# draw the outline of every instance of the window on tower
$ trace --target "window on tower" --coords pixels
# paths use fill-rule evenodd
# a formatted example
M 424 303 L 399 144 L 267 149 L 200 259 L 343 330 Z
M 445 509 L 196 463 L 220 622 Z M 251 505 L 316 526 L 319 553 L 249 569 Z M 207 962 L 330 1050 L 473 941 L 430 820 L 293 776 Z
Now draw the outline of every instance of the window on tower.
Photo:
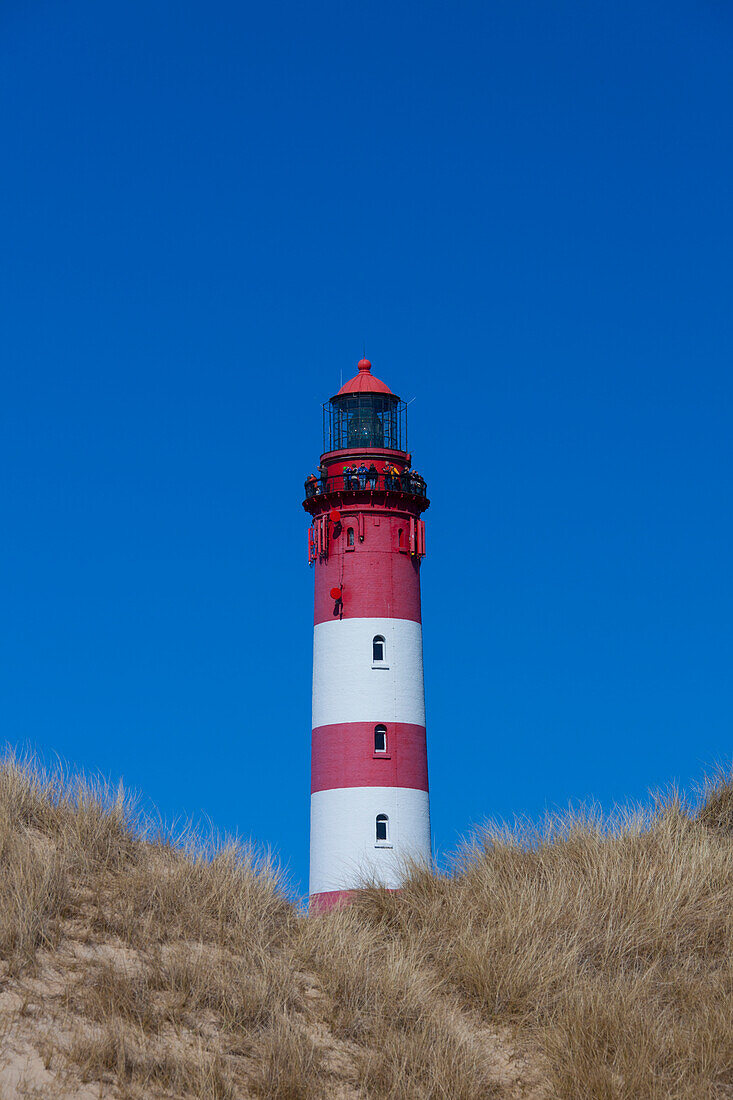
M 379 752 L 386 753 L 387 749 L 387 731 L 385 726 L 381 725 L 376 725 L 374 732 L 374 751 Z
M 385 659 L 385 637 L 378 635 L 373 638 L 373 662 L 383 662 Z
M 388 832 L 388 816 L 384 814 L 379 814 L 376 818 L 376 843 L 387 843 L 389 839 Z
M 352 548 L 354 547 L 355 543 L 354 529 L 350 526 L 347 530 L 347 547 Z

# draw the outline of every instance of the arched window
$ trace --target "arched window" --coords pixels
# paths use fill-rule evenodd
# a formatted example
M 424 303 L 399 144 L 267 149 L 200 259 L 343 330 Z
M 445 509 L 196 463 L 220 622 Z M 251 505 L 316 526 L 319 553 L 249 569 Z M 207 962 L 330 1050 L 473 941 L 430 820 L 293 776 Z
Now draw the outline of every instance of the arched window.
M 387 752 L 387 731 L 385 726 L 381 725 L 376 725 L 374 732 L 374 752 Z
M 373 638 L 373 662 L 383 662 L 385 659 L 385 637 L 378 635 Z
M 399 549 L 404 549 L 404 529 L 398 529 L 398 545 Z
M 354 530 L 351 526 L 347 530 L 347 547 L 353 547 L 355 543 L 354 534 Z
M 379 814 L 376 818 L 376 839 L 377 843 L 382 842 L 388 842 L 388 816 L 384 814 Z

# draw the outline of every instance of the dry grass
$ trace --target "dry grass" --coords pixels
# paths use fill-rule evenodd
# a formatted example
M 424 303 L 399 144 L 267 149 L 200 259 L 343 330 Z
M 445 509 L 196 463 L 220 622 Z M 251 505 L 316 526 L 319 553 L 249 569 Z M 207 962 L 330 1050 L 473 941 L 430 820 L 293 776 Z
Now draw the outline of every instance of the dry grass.
M 259 1048 L 270 1049 L 272 1029 L 302 1007 L 302 978 L 292 971 L 288 952 L 298 927 L 298 915 L 286 896 L 281 876 L 269 860 L 234 842 L 201 846 L 188 836 L 175 844 L 145 838 L 133 804 L 121 791 L 43 770 L 10 757 L 0 766 L 0 973 L 4 961 L 8 978 L 0 987 L 0 1018 L 12 1021 L 18 1050 L 41 1016 L 54 1036 L 51 1056 L 45 1039 L 43 1061 L 52 1067 L 67 1091 L 94 1080 L 110 1095 L 234 1097 L 259 1094 Z M 3 1013 L 2 993 L 17 994 Z M 38 1006 L 19 1013 L 17 1000 Z
M 257 1067 L 252 1076 L 251 1083 L 257 1095 L 273 1100 L 313 1100 L 330 1094 L 326 1090 L 329 1077 L 326 1067 L 324 1052 L 305 1023 L 288 1015 L 279 1014 L 272 1021 L 261 1037 L 257 1053 Z
M 489 1023 L 513 1025 L 518 1042 L 538 1047 L 550 1096 L 568 1098 L 685 1098 L 733 1096 L 733 842 L 720 828 L 721 807 L 731 806 L 731 784 L 723 782 L 710 792 L 697 821 L 672 796 L 649 812 L 624 816 L 610 827 L 591 817 L 573 816 L 549 822 L 544 829 L 483 830 L 464 848 L 453 876 L 415 875 L 398 898 L 378 889 L 365 893 L 358 906 L 363 918 L 381 939 L 421 953 L 423 963 L 463 1004 L 472 1006 Z
M 358 906 L 308 921 L 301 930 L 298 946 L 301 964 L 318 975 L 328 1005 L 327 1020 L 333 1035 L 353 1044 L 360 1078 L 369 1095 L 394 1100 L 410 1100 L 417 1097 L 463 1100 L 500 1095 L 490 1057 L 483 1051 L 451 997 L 440 995 L 439 984 L 426 969 L 418 945 L 410 941 L 397 941 L 371 920 L 364 920 L 364 912 Z
M 96 1033 L 75 1038 L 68 1051 L 69 1058 L 79 1069 L 82 1081 L 112 1081 L 125 1092 L 125 1086 L 138 1085 L 146 1095 L 155 1095 L 161 1092 L 211 1098 L 211 1100 L 234 1100 L 237 1094 L 232 1078 L 221 1055 L 210 1051 L 199 1041 L 186 1045 L 153 1043 L 142 1027 L 131 1027 L 111 1018 Z
M 486 828 L 465 845 L 448 875 L 415 868 L 400 895 L 367 886 L 349 909 L 306 919 L 288 902 L 280 875 L 270 861 L 237 844 L 198 846 L 190 836 L 173 845 L 142 833 L 134 805 L 122 793 L 8 759 L 0 767 L 0 1032 L 3 1048 L 0 1096 L 21 1095 L 17 1066 L 36 1052 L 23 1086 L 28 1094 L 81 1096 L 225 1098 L 439 1100 L 524 1097 L 575 1100 L 653 1100 L 733 1097 L 733 786 L 726 775 L 709 784 L 697 815 L 672 797 L 610 823 L 579 813 L 549 821 L 542 827 Z

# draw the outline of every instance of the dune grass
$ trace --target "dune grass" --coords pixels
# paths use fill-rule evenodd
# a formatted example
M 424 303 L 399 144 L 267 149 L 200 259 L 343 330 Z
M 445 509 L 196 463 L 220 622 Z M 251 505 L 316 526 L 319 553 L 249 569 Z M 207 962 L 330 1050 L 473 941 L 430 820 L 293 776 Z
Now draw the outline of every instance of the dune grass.
M 49 1073 L 40 1094 L 72 1096 L 88 1082 L 103 1096 L 241 1098 L 375 1097 L 390 1100 L 459 1100 L 528 1096 L 580 1100 L 649 1100 L 733 1097 L 733 784 L 725 774 L 708 784 L 699 810 L 693 811 L 673 795 L 607 822 L 592 814 L 567 814 L 542 824 L 478 830 L 444 874 L 414 867 L 400 894 L 366 886 L 347 909 L 307 918 L 289 901 L 282 876 L 270 860 L 235 842 L 199 846 L 191 836 L 170 844 L 141 829 L 134 801 L 102 784 L 49 772 L 9 755 L 0 766 L 0 992 L 15 995 L 0 1012 L 0 1033 L 6 1053 L 34 1043 Z
M 699 814 L 694 817 L 674 796 L 658 802 L 650 812 L 623 815 L 611 825 L 581 814 L 557 818 L 544 828 L 484 829 L 464 848 L 451 875 L 416 874 L 398 897 L 380 889 L 363 892 L 355 908 L 379 939 L 416 953 L 441 986 L 490 1024 L 511 1026 L 519 1044 L 535 1049 L 550 1096 L 573 1098 L 690 1098 L 733 1096 L 733 800 L 730 783 L 724 780 L 710 790 Z

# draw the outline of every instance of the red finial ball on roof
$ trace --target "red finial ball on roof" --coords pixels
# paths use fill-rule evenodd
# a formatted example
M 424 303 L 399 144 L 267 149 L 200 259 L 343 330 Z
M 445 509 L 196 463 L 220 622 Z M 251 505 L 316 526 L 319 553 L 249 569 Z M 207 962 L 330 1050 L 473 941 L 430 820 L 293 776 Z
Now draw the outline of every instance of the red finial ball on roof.
M 358 364 L 358 374 L 344 384 L 338 392 L 337 396 L 356 393 L 378 393 L 391 395 L 392 391 L 386 384 L 371 374 L 372 363 L 364 357 Z

